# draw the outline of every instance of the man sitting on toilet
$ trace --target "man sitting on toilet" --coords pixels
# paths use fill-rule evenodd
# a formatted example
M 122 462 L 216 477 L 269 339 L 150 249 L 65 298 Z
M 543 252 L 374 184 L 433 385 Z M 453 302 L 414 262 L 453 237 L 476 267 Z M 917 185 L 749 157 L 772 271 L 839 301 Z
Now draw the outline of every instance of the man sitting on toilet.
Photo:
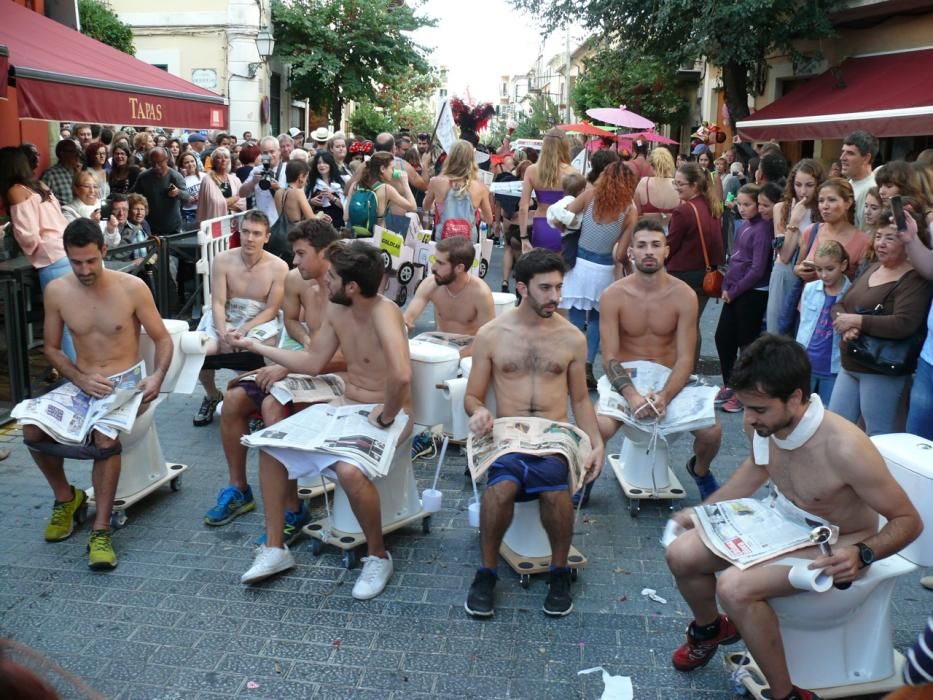
M 209 356 L 234 351 L 229 340 L 230 334 L 234 332 L 244 335 L 251 331 L 261 333 L 266 342 L 275 343 L 279 332 L 277 317 L 283 300 L 285 279 L 288 271 L 287 263 L 263 249 L 270 237 L 270 224 L 266 215 L 255 209 L 244 214 L 239 229 L 241 246 L 218 253 L 211 263 L 211 310 L 202 317 L 198 329 L 209 337 L 205 354 Z M 205 389 L 206 395 L 193 421 L 195 426 L 202 426 L 212 422 L 215 409 L 223 397 L 215 383 L 215 370 L 203 368 L 198 377 Z
M 216 526 L 225 525 L 244 513 L 254 510 L 255 502 L 251 488 L 247 482 L 246 461 L 248 448 L 241 443 L 242 436 L 248 432 L 250 416 L 259 412 L 265 425 L 269 426 L 304 408 L 304 404 L 284 405 L 269 394 L 272 385 L 289 374 L 289 369 L 274 363 L 255 372 L 255 380 L 233 382 L 225 395 L 221 417 L 221 439 L 228 466 L 229 485 L 220 492 L 217 504 L 208 511 L 204 518 L 207 525 Z M 295 268 L 289 271 L 285 281 L 286 324 L 290 325 L 290 335 L 298 339 L 304 348 L 311 348 L 311 339 L 320 327 L 327 304 L 325 277 L 329 264 L 325 258 L 326 248 L 339 238 L 331 223 L 313 219 L 296 224 L 287 235 L 293 249 Z M 298 497 L 295 481 L 285 506 L 284 535 L 288 544 L 300 534 L 301 527 L 310 521 L 310 514 Z M 346 368 L 339 351 L 323 372 L 339 371 Z
M 369 418 L 374 425 L 387 429 L 401 410 L 411 413 L 411 369 L 408 344 L 401 312 L 395 304 L 378 293 L 385 273 L 379 250 L 362 241 L 337 241 L 327 248 L 326 256 L 330 263 L 325 277 L 329 299 L 322 323 L 310 348 L 297 352 L 265 346 L 257 341 L 234 334 L 231 341 L 234 346 L 259 353 L 293 372 L 317 376 L 341 349 L 348 367 L 345 394 L 341 399 L 344 403 L 376 404 Z M 392 560 L 384 545 L 380 501 L 377 489 L 356 466 L 336 458 L 326 469 L 335 472 L 367 540 L 368 556 L 363 558 L 363 568 L 351 594 L 358 599 L 371 599 L 383 591 L 393 571 Z M 262 450 L 259 460 L 267 543 L 260 547 L 253 565 L 241 578 L 242 583 L 253 583 L 293 567 L 295 562 L 283 539 L 284 507 L 290 491 L 289 472 L 283 464 Z M 400 436 L 399 443 L 404 444 L 410 434 L 410 423 Z
M 840 535 L 831 556 L 821 556 L 817 548 L 793 551 L 793 558 L 813 559 L 810 569 L 820 569 L 838 585 L 858 579 L 872 562 L 899 552 L 919 535 L 923 525 L 913 505 L 891 474 L 871 440 L 852 423 L 824 409 L 818 395 L 810 393 L 810 364 L 806 353 L 793 339 L 765 334 L 747 347 L 737 362 L 730 382 L 744 405 L 744 426 L 752 441 L 752 453 L 723 486 L 704 502 L 709 503 L 751 496 L 770 479 L 777 493 L 811 522 L 838 525 Z M 667 548 L 667 562 L 694 617 L 687 631 L 686 643 L 674 652 L 672 663 L 677 670 L 690 671 L 709 663 L 719 644 L 731 644 L 742 638 L 767 680 L 774 700 L 810 700 L 818 696 L 790 684 L 777 616 L 767 600 L 797 593 L 789 580 L 790 564 L 773 560 L 741 571 L 711 552 L 692 529 L 678 536 Z M 693 528 L 688 509 L 673 516 L 683 528 Z M 888 522 L 878 531 L 879 514 Z M 726 614 L 718 613 L 717 596 Z
M 154 365 L 138 386 L 143 395 L 140 413 L 156 398 L 172 359 L 173 344 L 155 305 L 150 290 L 140 278 L 120 272 L 107 270 L 103 264 L 106 248 L 100 226 L 90 219 L 82 218 L 71 222 L 64 231 L 63 243 L 74 274 L 63 277 L 49 284 L 44 293 L 44 353 L 49 362 L 62 376 L 90 396 L 100 398 L 111 394 L 112 387 L 108 377 L 126 370 L 140 361 L 140 327 L 145 329 L 155 347 Z M 89 541 L 89 567 L 94 570 L 113 570 L 118 563 L 113 549 L 109 521 L 121 468 L 121 445 L 119 439 L 112 439 L 95 430 L 91 432 L 89 445 L 60 445 L 36 425 L 23 425 L 24 441 L 53 491 L 55 500 L 50 521 L 45 530 L 45 541 L 63 541 L 72 535 L 75 521 L 86 512 L 87 494 L 70 485 L 63 468 L 64 457 L 93 458 L 92 480 L 96 505 L 95 519 Z M 60 347 L 65 325 L 70 329 L 77 354 L 77 363 L 72 363 Z
M 469 239 L 461 237 L 451 237 L 438 242 L 435 249 L 435 261 L 432 267 L 432 275 L 428 277 L 418 286 L 415 296 L 404 315 L 406 325 L 411 332 L 414 328 L 417 320 L 429 302 L 433 304 L 437 331 L 467 336 L 475 336 L 480 327 L 495 318 L 495 307 L 491 291 L 484 281 L 474 276 L 470 272 L 475 256 L 475 247 Z M 472 343 L 459 350 L 462 358 L 472 353 Z
M 615 282 L 604 291 L 600 299 L 600 344 L 605 371 L 614 389 L 626 399 L 635 417 L 646 418 L 663 415 L 666 407 L 690 381 L 697 342 L 697 297 L 689 286 L 667 273 L 663 265 L 669 252 L 663 227 L 657 220 L 644 218 L 635 225 L 628 254 L 634 264 L 634 273 Z M 717 417 L 715 425 L 694 432 L 693 455 L 685 467 L 697 484 L 702 500 L 712 494 L 719 487 L 709 468 L 720 447 L 721 428 Z M 621 363 L 636 360 L 649 360 L 672 369 L 664 388 L 646 397 L 637 391 Z M 618 430 L 621 423 L 610 416 L 597 415 L 601 434 L 606 443 Z M 584 504 L 589 495 L 584 492 Z
M 603 458 L 603 444 L 585 380 L 586 346 L 585 336 L 557 312 L 565 269 L 563 259 L 556 253 L 538 247 L 523 255 L 515 265 L 516 290 L 523 296 L 520 305 L 481 327 L 474 342 L 473 363 L 464 401 L 472 433 L 478 437 L 492 431 L 494 418 L 484 404 L 490 382 L 494 387 L 498 417 L 538 417 L 568 423 L 568 395 L 576 422 L 591 440 L 592 451 L 581 467 L 586 483 L 598 477 Z M 492 617 L 499 548 L 512 519 L 515 500 L 540 499 L 541 520 L 550 541 L 552 560 L 548 593 L 542 610 L 550 616 L 562 616 L 572 612 L 571 577 L 567 559 L 571 543 L 574 513 L 570 495 L 568 465 L 563 458 L 555 456 L 531 456 L 513 452 L 497 460 L 488 470 L 487 485 L 481 502 L 480 523 L 482 564 L 474 578 L 465 605 L 468 614 L 478 617 Z

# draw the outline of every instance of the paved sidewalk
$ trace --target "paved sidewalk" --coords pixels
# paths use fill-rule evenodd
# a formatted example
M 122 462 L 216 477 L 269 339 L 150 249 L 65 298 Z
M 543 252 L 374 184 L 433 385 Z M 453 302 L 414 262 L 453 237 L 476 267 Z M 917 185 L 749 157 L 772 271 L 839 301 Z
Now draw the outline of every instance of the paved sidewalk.
M 658 540 L 669 510 L 650 504 L 632 519 L 610 470 L 606 468 L 576 526 L 575 544 L 590 560 L 573 589 L 576 610 L 567 618 L 551 621 L 540 610 L 547 589 L 543 577 L 535 577 L 527 592 L 504 562 L 500 567 L 496 617 L 488 622 L 469 619 L 462 606 L 479 557 L 478 536 L 467 524 L 466 508 L 473 491 L 463 474 L 465 456 L 452 449 L 440 480 L 445 502 L 428 536 L 416 525 L 387 537 L 396 573 L 385 593 L 371 602 L 354 602 L 349 593 L 360 569 L 345 571 L 333 549 L 316 558 L 302 539 L 294 548 L 298 567 L 265 585 L 249 588 L 238 584 L 239 575 L 250 565 L 254 540 L 262 531 L 262 513 L 253 512 L 220 529 L 204 527 L 202 517 L 227 479 L 217 422 L 200 429 L 191 425 L 201 397 L 170 397 L 157 410 L 157 423 L 166 458 L 191 465 L 177 494 L 165 487 L 129 510 L 128 524 L 114 535 L 120 564 L 114 573 L 94 574 L 86 567 L 87 524 L 65 543 L 45 544 L 41 534 L 51 506 L 50 491 L 14 431 L 0 437 L 0 444 L 14 448 L 11 457 L 0 465 L 0 633 L 32 646 L 82 678 L 108 698 L 132 699 L 247 698 L 382 699 L 435 698 L 598 698 L 603 690 L 598 674 L 578 678 L 576 671 L 601 664 L 612 674 L 632 676 L 637 699 L 732 698 L 728 677 L 719 658 L 693 674 L 680 674 L 670 667 L 670 654 L 682 641 L 689 616 L 666 567 Z M 909 645 L 929 613 L 933 596 L 919 587 L 919 574 L 905 577 L 896 586 L 894 612 L 897 645 Z M 741 415 L 722 416 L 725 438 L 714 472 L 724 480 L 747 453 L 740 431 Z M 697 489 L 683 471 L 691 441 L 683 438 L 672 447 L 673 463 L 688 491 L 687 505 L 697 502 Z M 415 462 L 419 490 L 429 487 L 435 462 Z M 77 485 L 89 484 L 88 465 L 70 462 L 67 472 Z M 703 323 L 706 353 L 712 353 L 712 331 L 718 307 L 712 306 Z M 639 595 L 643 587 L 655 588 L 669 603 L 654 603 Z M 250 455 L 249 474 L 257 490 L 255 454 Z M 494 289 L 499 279 L 496 267 L 489 276 Z

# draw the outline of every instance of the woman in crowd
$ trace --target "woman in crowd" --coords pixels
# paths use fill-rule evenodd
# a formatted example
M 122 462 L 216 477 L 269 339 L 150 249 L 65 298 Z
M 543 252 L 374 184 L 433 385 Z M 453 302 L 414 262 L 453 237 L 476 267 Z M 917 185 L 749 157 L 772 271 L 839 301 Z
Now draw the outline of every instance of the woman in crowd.
M 545 134 L 540 156 L 537 163 L 528 167 L 525 173 L 519 209 L 519 222 L 523 253 L 534 247 L 543 247 L 556 251 L 561 249 L 561 231 L 547 223 L 546 214 L 548 206 L 562 198 L 561 179 L 565 174 L 577 171 L 570 164 L 569 142 L 565 133 L 559 129 L 551 129 Z M 533 192 L 537 203 L 537 208 L 534 213 L 530 232 L 528 224 L 529 210 Z
M 834 160 L 830 165 L 827 172 L 827 178 L 837 178 L 842 176 L 842 172 L 841 163 L 839 160 Z
M 881 214 L 873 245 L 878 261 L 867 268 L 833 309 L 833 327 L 841 337 L 842 368 L 836 380 L 829 409 L 855 423 L 862 417 L 868 436 L 897 432 L 896 417 L 902 394 L 910 375 L 890 376 L 860 362 L 848 353 L 848 345 L 863 335 L 892 340 L 906 339 L 923 332 L 924 320 L 930 300 L 930 288 L 922 276 L 915 271 L 907 255 L 906 245 L 898 234 L 891 209 L 886 207 Z M 928 247 L 927 231 L 920 229 L 919 235 L 923 244 Z
M 878 188 L 874 186 L 867 191 L 863 212 L 863 229 L 869 240 L 861 260 L 850 264 L 855 264 L 857 269 L 855 277 L 859 276 L 866 268 L 877 260 L 874 250 L 874 238 L 879 225 L 880 214 L 884 207 Z
M 133 162 L 133 154 L 127 145 L 122 143 L 113 145 L 111 159 L 111 168 L 108 178 L 108 183 L 111 194 L 128 194 L 133 188 L 141 169 Z
M 924 198 L 921 189 L 917 171 L 914 165 L 901 160 L 887 162 L 875 171 L 875 182 L 880 196 L 883 203 L 888 204 L 891 197 L 899 195 L 905 200 L 904 204 L 911 204 L 917 212 L 922 208 Z
M 315 214 L 305 193 L 310 176 L 310 167 L 306 162 L 299 159 L 291 159 L 286 165 L 285 175 L 288 186 L 277 190 L 274 195 L 276 209 L 280 216 L 284 216 L 290 225 L 309 219 L 315 218 Z M 326 214 L 317 214 L 317 218 L 325 218 Z
M 582 216 L 576 263 L 566 274 L 559 308 L 569 310 L 569 319 L 578 328 L 586 333 L 587 343 L 586 375 L 589 388 L 597 387 L 592 367 L 599 348 L 599 300 L 603 292 L 614 280 L 614 263 L 613 252 L 617 244 L 623 258 L 627 253 L 633 228 L 637 219 L 637 211 L 633 203 L 638 179 L 629 167 L 616 159 L 603 169 L 592 188 L 587 189 L 567 206 L 568 211 Z
M 181 211 L 184 231 L 190 231 L 198 228 L 198 209 L 200 193 L 205 175 L 198 172 L 198 162 L 196 157 L 193 153 L 187 152 L 182 155 L 179 162 L 179 170 L 185 181 L 185 190 L 189 199 L 181 205 Z
M 765 221 L 774 222 L 774 211 L 778 204 L 783 201 L 783 190 L 775 183 L 767 183 L 761 187 L 758 196 L 758 212 Z
M 171 138 L 167 143 L 167 148 L 175 163 L 180 163 L 180 156 L 185 150 L 179 138 Z
M 783 200 L 774 207 L 775 256 L 769 283 L 769 291 L 766 315 L 766 330 L 770 333 L 779 333 L 779 321 L 785 297 L 796 281 L 794 270 L 797 259 L 802 232 L 808 231 L 813 224 L 820 221 L 818 199 L 817 195 L 821 184 L 825 179 L 822 163 L 812 159 L 801 159 L 791 171 L 784 191 Z
M 145 131 L 141 131 L 136 134 L 133 139 L 133 160 L 134 164 L 143 168 L 148 168 L 148 154 L 155 144 L 151 134 Z
M 702 281 L 708 268 L 701 244 L 705 244 L 710 266 L 714 269 L 723 264 L 725 259 L 719 218 L 722 212 L 721 203 L 711 190 L 709 179 L 698 164 L 687 162 L 676 171 L 673 184 L 682 203 L 671 213 L 668 234 L 669 255 L 665 266 L 669 273 L 687 283 L 697 295 L 699 307 L 697 320 L 698 324 L 709 298 L 702 290 Z M 695 358 L 699 359 L 701 345 L 699 331 Z
M 723 411 L 733 413 L 743 411 L 743 405 L 729 388 L 731 373 L 739 352 L 759 336 L 767 303 L 772 251 L 773 223 L 763 219 L 758 210 L 759 186 L 747 183 L 740 188 L 736 201 L 736 209 L 742 221 L 736 228 L 734 250 L 722 287 L 723 306 L 715 334 L 715 341 L 720 361 L 723 385 L 716 399 Z
M 652 150 L 648 157 L 648 161 L 655 175 L 642 178 L 637 186 L 635 194 L 635 202 L 641 216 L 657 219 L 666 227 L 671 213 L 680 203 L 680 199 L 673 185 L 673 179 L 675 171 L 674 160 L 669 150 L 663 147 L 659 147 Z
M 815 241 L 811 241 L 813 235 L 812 230 L 802 231 L 799 246 L 800 252 L 809 251 L 793 270 L 805 283 L 813 282 L 817 277 L 814 268 L 813 259 L 819 244 L 828 240 L 836 240 L 845 247 L 850 260 L 861 260 L 869 243 L 867 235 L 855 227 L 854 220 L 855 197 L 851 184 L 842 178 L 830 178 L 820 186 L 818 194 L 819 213 L 822 221 L 817 230 Z M 850 279 L 854 279 L 858 266 L 854 265 L 846 272 Z
M 101 222 L 101 200 L 99 196 L 99 190 L 96 178 L 91 172 L 85 170 L 76 174 L 72 185 L 73 197 L 72 201 L 62 206 L 62 213 L 68 223 L 79 218 L 90 218 L 97 222 Z
M 327 150 L 333 158 L 337 165 L 337 171 L 340 177 L 345 183 L 349 182 L 351 175 L 349 168 L 346 162 L 348 152 L 348 148 L 346 136 L 343 132 L 338 131 L 327 141 Z
M 377 152 L 372 155 L 369 161 L 364 163 L 361 176 L 357 182 L 351 184 L 347 196 L 347 203 L 348 207 L 356 188 L 363 188 L 372 190 L 376 197 L 377 225 L 384 226 L 386 213 L 390 205 L 394 205 L 406 211 L 415 211 L 417 207 L 414 196 L 408 183 L 406 170 L 395 168 L 394 157 L 391 153 L 383 152 Z M 399 173 L 399 178 L 404 185 L 403 189 L 404 195 L 399 193 L 393 186 L 384 186 L 392 181 L 394 169 Z M 349 222 L 349 212 L 344 211 L 344 220 Z
M 305 191 L 314 212 L 322 211 L 329 216 L 334 227 L 340 230 L 344 225 L 343 211 L 346 204 L 346 199 L 344 191 L 345 185 L 344 181 L 340 174 L 339 165 L 330 151 L 326 150 L 317 152 L 312 161 Z
M 108 151 L 107 146 L 99 142 L 92 142 L 85 148 L 85 170 L 93 175 L 97 185 L 101 201 L 106 201 L 110 195 L 110 188 L 106 166 L 108 155 Z
M 722 183 L 715 170 L 713 162 L 715 156 L 707 146 L 703 146 L 695 150 L 694 160 L 703 170 L 709 179 L 712 190 L 717 198 L 722 202 Z
M 238 177 L 231 171 L 232 161 L 231 153 L 227 147 L 222 146 L 215 149 L 211 156 L 212 167 L 202 180 L 198 199 L 197 216 L 199 222 L 228 215 L 228 214 L 245 211 L 246 207 L 245 199 L 238 195 L 241 183 Z
M 18 147 L 2 147 L 0 151 L 0 201 L 10 218 L 15 239 L 38 273 L 40 285 L 42 291 L 54 279 L 71 273 L 71 267 L 63 246 L 62 236 L 67 223 L 61 211 L 59 203 L 46 185 L 36 178 L 24 151 Z M 70 334 L 66 326 L 60 347 L 72 362 L 76 362 L 76 354 Z
M 423 203 L 425 211 L 434 211 L 435 233 L 437 241 L 442 238 L 446 223 L 452 219 L 466 219 L 470 226 L 471 239 L 474 243 L 479 242 L 479 226 L 476 213 L 490 227 L 493 222 L 493 218 L 488 189 L 478 177 L 478 169 L 474 156 L 474 147 L 467 141 L 460 139 L 453 145 L 443 166 L 441 174 L 430 179 Z

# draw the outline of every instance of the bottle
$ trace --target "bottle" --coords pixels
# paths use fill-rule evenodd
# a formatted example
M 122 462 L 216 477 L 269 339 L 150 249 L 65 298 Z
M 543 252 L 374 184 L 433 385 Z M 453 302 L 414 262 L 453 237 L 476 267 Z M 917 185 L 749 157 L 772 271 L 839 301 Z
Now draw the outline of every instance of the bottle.
M 488 228 L 486 223 L 482 222 L 480 225 L 479 236 L 481 242 L 487 239 L 488 233 Z

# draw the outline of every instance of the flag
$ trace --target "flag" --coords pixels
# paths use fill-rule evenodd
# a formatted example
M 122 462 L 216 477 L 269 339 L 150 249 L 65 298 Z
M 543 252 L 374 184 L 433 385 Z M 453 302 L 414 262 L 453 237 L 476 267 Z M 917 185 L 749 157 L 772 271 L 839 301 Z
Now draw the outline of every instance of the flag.
M 437 119 L 436 136 L 437 140 L 441 145 L 445 152 L 449 153 L 453 145 L 458 138 L 457 131 L 452 112 L 450 107 L 449 100 L 445 100 L 442 106 Z

